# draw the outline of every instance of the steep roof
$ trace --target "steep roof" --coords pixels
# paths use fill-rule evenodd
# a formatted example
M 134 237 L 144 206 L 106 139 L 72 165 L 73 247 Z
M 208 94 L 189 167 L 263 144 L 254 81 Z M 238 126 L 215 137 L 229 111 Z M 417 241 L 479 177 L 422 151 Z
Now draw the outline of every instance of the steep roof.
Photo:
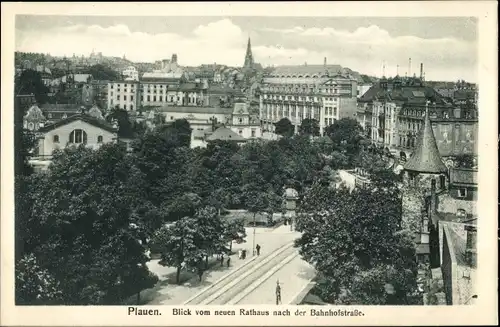
M 220 127 L 214 131 L 211 135 L 207 137 L 207 141 L 213 141 L 217 140 L 226 141 L 245 142 L 246 140 L 245 138 L 239 135 L 230 129 L 226 127 Z
M 88 114 L 89 115 L 97 119 L 104 120 L 104 118 L 101 111 L 97 106 L 98 105 L 91 106 L 93 107 L 89 109 Z
M 77 114 L 64 119 L 63 119 L 51 125 L 47 125 L 39 129 L 39 132 L 47 132 L 75 121 L 80 120 L 92 125 L 108 131 L 114 133 L 118 131 L 111 125 L 106 122 L 106 121 L 95 118 L 86 114 Z
M 404 170 L 422 173 L 429 173 L 438 174 L 447 172 L 447 169 L 442 160 L 437 146 L 429 116 L 429 111 L 427 106 L 424 121 L 424 125 L 419 134 L 418 137 L 415 149 L 410 157 L 404 167 Z
M 24 120 L 29 121 L 45 121 L 46 119 L 41 109 L 35 104 L 33 104 L 28 110 L 25 116 L 24 115 Z

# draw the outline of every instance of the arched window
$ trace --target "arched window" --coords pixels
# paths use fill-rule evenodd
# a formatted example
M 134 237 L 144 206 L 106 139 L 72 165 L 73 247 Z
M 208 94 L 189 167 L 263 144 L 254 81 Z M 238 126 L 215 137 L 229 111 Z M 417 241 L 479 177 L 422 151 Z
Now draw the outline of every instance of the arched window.
M 53 142 L 55 143 L 59 143 L 59 136 L 58 135 L 54 135 L 53 138 Z
M 103 136 L 99 135 L 97 139 L 98 144 L 99 143 L 102 143 L 103 141 Z
M 82 143 L 86 144 L 87 142 L 87 136 L 86 132 L 80 129 L 75 129 L 77 130 L 73 130 L 70 134 L 70 143 L 76 144 L 80 144 Z

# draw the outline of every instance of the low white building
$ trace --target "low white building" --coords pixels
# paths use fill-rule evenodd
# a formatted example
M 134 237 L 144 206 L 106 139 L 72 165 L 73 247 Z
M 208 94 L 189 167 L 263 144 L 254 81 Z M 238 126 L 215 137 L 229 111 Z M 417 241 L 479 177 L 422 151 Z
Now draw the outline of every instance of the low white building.
M 139 73 L 135 67 L 131 66 L 130 66 L 123 70 L 122 74 L 126 82 L 127 81 L 138 81 L 139 79 Z

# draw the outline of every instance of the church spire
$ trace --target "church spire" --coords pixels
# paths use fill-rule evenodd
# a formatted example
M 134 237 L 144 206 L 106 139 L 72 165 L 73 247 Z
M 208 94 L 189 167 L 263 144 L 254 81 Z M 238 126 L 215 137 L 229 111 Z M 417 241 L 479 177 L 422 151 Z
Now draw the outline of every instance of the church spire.
M 404 167 L 405 170 L 420 173 L 438 174 L 447 172 L 447 169 L 442 160 L 437 146 L 429 116 L 428 102 L 426 108 L 424 121 L 424 125 L 417 140 L 416 146 L 410 158 Z
M 248 41 L 247 48 L 245 57 L 244 68 L 253 68 L 253 64 L 254 64 L 252 52 L 251 47 L 251 43 L 250 38 L 249 36 Z

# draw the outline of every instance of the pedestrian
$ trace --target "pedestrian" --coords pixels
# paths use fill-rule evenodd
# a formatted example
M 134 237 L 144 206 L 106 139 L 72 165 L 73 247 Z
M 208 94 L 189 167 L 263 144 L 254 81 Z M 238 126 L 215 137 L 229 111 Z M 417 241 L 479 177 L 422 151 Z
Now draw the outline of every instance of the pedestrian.
M 261 248 L 259 244 L 257 244 L 256 249 L 258 257 L 260 254 L 260 248 Z
M 281 288 L 279 283 L 279 279 L 277 282 L 276 289 L 276 305 L 281 304 Z
M 246 257 L 246 250 L 242 250 L 242 259 L 245 259 Z
M 220 257 L 221 268 L 223 266 L 224 262 L 224 256 L 223 253 Z
M 241 261 L 242 257 L 242 252 L 244 252 L 240 249 L 239 251 L 238 249 L 238 257 Z
M 229 256 L 227 259 L 227 267 L 230 267 L 230 260 L 231 260 Z

